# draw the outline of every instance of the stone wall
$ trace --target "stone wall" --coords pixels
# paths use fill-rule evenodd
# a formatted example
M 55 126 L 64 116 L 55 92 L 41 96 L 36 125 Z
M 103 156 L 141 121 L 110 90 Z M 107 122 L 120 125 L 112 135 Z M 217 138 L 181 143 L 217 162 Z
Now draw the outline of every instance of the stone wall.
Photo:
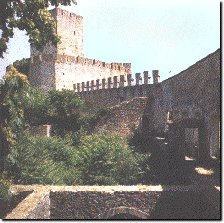
M 79 94 L 89 107 L 90 108 L 98 108 L 98 109 L 107 107 L 111 107 L 119 104 L 125 101 L 129 101 L 135 98 L 142 97 L 148 97 L 150 94 L 152 90 L 152 86 L 151 85 L 147 85 L 143 86 L 129 86 L 122 88 L 103 89 L 92 91 L 88 91 L 79 93 Z
M 39 126 L 32 126 L 31 130 L 31 134 L 34 136 L 43 136 L 50 137 L 51 129 L 51 125 L 41 125 Z
M 95 81 L 98 79 L 108 78 L 110 77 L 123 75 L 126 77 L 131 71 L 131 64 L 123 63 L 125 64 L 119 63 L 111 63 L 111 64 L 91 59 L 79 57 L 76 58 L 68 56 L 62 55 L 58 55 L 57 60 L 55 64 L 55 71 L 56 89 L 59 90 L 63 89 L 67 89 L 74 90 L 74 84 L 79 83 L 90 81 Z
M 11 187 L 11 191 L 14 193 L 25 191 L 32 191 L 32 193 L 27 197 L 10 213 L 5 218 L 6 220 L 17 219 L 102 219 L 111 219 L 113 216 L 121 214 L 128 214 L 140 219 L 160 219 L 165 217 L 165 219 L 188 219 L 213 218 L 217 219 L 220 218 L 220 211 L 219 207 L 213 206 L 210 200 L 203 204 L 213 210 L 217 208 L 216 215 L 212 216 L 206 215 L 206 207 L 200 207 L 200 198 L 204 203 L 203 198 L 209 188 L 209 185 L 200 185 L 200 187 L 196 185 L 182 186 L 160 186 L 162 185 L 152 186 L 141 185 L 135 186 L 63 186 L 19 185 L 15 185 Z M 218 196 L 214 203 L 217 203 L 219 199 Z M 166 213 L 161 213 L 161 210 Z M 193 213 L 195 215 L 188 215 Z
M 144 114 L 148 110 L 149 102 L 147 97 L 140 97 L 136 98 L 131 99 L 133 100 L 123 102 L 118 105 L 109 108 L 109 113 L 104 116 L 100 119 L 93 130 L 93 132 L 97 133 L 101 133 L 105 131 L 113 133 L 118 133 L 120 136 L 125 137 L 130 137 L 137 130 L 141 131 L 143 113 Z M 153 127 L 152 123 L 145 123 L 148 121 L 144 120 L 144 125 L 147 126 L 147 131 L 150 131 Z
M 74 88 L 73 84 L 99 79 L 122 75 L 126 76 L 131 73 L 131 63 L 108 63 L 92 59 L 84 58 L 83 47 L 83 17 L 59 8 L 56 8 L 50 11 L 56 21 L 56 29 L 57 33 L 61 38 L 61 42 L 55 47 L 48 43 L 41 52 L 40 52 L 33 47 L 31 47 L 30 81 L 32 85 L 43 89 L 46 91 L 53 89 L 61 90 L 62 89 L 68 89 L 72 90 Z
M 50 55 L 41 55 L 31 58 L 29 80 L 32 86 L 38 87 L 46 91 L 57 88 L 56 87 L 55 76 L 55 65 L 53 56 L 49 54 Z
M 90 192 L 82 191 L 66 191 L 62 193 L 60 192 L 51 192 L 51 218 L 54 219 L 106 219 L 111 217 L 116 214 L 115 209 L 119 207 L 122 209 L 122 207 L 128 209 L 133 215 L 134 209 L 138 218 L 149 218 L 151 212 L 155 206 L 157 201 L 161 195 L 161 191 L 88 191 Z M 114 210 L 114 213 L 111 213 L 111 210 Z
M 178 117 L 193 119 L 193 118 L 202 120 L 204 124 L 203 130 L 206 135 L 205 139 L 204 146 L 208 145 L 208 149 L 211 153 L 218 145 L 218 134 L 220 114 L 220 48 L 218 50 L 199 61 L 187 69 L 176 75 L 160 83 L 154 91 L 154 116 L 155 130 L 164 131 L 165 125 L 167 118 L 167 114 L 170 110 L 173 115 L 174 119 Z M 215 140 L 215 146 L 213 145 Z M 217 147 L 216 150 L 220 150 Z
M 95 108 L 95 110 L 101 108 L 110 107 L 118 104 L 124 101 L 128 101 L 134 98 L 139 97 L 149 97 L 153 92 L 154 85 L 150 83 L 150 76 L 148 71 L 143 71 L 143 75 L 140 73 L 136 73 L 134 78 L 131 74 L 117 76 L 89 81 L 80 83 L 74 84 L 74 89 L 86 103 L 89 108 Z M 159 70 L 152 70 L 152 76 L 155 72 L 159 73 Z M 155 76 L 153 80 L 155 83 Z
M 104 89 L 85 91 L 78 94 L 90 104 L 98 107 L 118 105 L 108 117 L 103 117 L 96 128 L 99 130 L 119 130 L 124 137 L 130 134 L 131 121 L 133 126 L 139 126 L 139 122 L 136 122 L 134 117 L 129 113 L 130 110 L 124 105 L 133 105 L 132 114 L 140 120 L 146 116 L 150 118 L 150 122 L 145 127 L 145 129 L 155 130 L 155 132 L 164 132 L 166 129 L 166 124 L 168 117 L 168 112 L 172 115 L 172 119 L 176 122 L 184 122 L 184 128 L 196 128 L 200 130 L 198 132 L 200 152 L 204 156 L 211 156 L 220 157 L 220 79 L 220 48 L 218 50 L 199 61 L 187 69 L 176 75 L 160 83 L 148 84 L 144 84 L 137 82 L 137 86 L 131 86 L 108 89 Z M 131 100 L 136 97 L 148 97 L 148 111 L 145 106 L 139 107 L 133 104 L 139 99 Z M 187 140 L 193 143 L 194 139 L 188 134 Z M 133 112 L 135 109 L 139 113 L 137 115 Z M 127 120 L 123 117 L 131 117 Z M 123 127 L 121 123 L 125 123 Z M 128 126 L 127 130 L 123 130 Z
M 83 17 L 79 15 L 74 14 L 59 8 L 56 8 L 51 11 L 52 14 L 56 14 L 55 18 L 57 22 L 57 33 L 61 38 L 61 42 L 62 43 L 58 44 L 57 50 L 57 54 L 62 55 L 67 55 L 76 57 L 78 56 L 82 57 L 84 56 L 83 49 Z

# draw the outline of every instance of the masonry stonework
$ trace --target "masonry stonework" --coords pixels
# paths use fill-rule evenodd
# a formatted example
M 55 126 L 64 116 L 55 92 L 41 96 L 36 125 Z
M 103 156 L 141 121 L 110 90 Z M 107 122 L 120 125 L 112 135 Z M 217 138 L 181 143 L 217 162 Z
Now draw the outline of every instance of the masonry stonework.
M 133 112 L 135 107 L 131 100 L 131 99 L 141 97 L 148 97 L 147 103 L 138 112 L 140 121 L 142 117 L 148 117 L 151 121 L 144 125 L 144 131 L 153 130 L 159 133 L 166 131 L 166 125 L 168 117 L 168 114 L 172 114 L 173 122 L 180 123 L 179 125 L 183 130 L 188 128 L 197 130 L 198 134 L 189 138 L 189 132 L 185 131 L 187 135 L 183 141 L 189 142 L 189 140 L 198 147 L 200 151 L 196 151 L 202 159 L 211 156 L 220 157 L 220 48 L 214 52 L 180 73 L 160 83 L 158 82 L 146 85 L 140 84 L 132 87 L 132 93 L 130 97 L 127 97 L 128 93 L 124 95 L 124 99 L 133 105 Z M 92 101 L 92 105 L 100 106 L 100 102 L 105 106 L 108 104 L 119 104 L 116 113 L 124 106 L 122 101 L 119 101 L 121 89 L 115 89 L 116 94 L 110 89 L 106 89 L 104 93 L 97 91 L 81 93 L 81 96 L 87 101 Z M 110 119 L 102 118 L 105 122 L 99 122 L 96 129 L 103 129 L 113 131 L 117 131 L 116 122 L 119 126 L 129 115 L 126 109 L 125 115 L 120 114 L 115 116 L 111 115 Z M 140 89 L 146 89 L 146 95 L 142 94 Z M 112 96 L 111 101 L 108 101 L 106 94 Z M 158 77 L 157 72 L 153 71 L 153 75 Z M 124 136 L 122 129 L 121 135 Z M 136 125 L 141 127 L 140 123 Z M 128 131 L 130 135 L 133 132 Z M 194 138 L 198 136 L 198 140 Z
M 152 76 L 153 83 L 149 83 L 150 77 L 149 72 L 137 73 L 132 78 L 131 63 L 109 63 L 103 62 L 93 59 L 84 58 L 83 47 L 83 18 L 77 15 L 58 8 L 51 10 L 51 13 L 56 20 L 57 28 L 57 32 L 61 37 L 61 43 L 54 47 L 48 44 L 41 53 L 31 47 L 31 69 L 30 80 L 32 84 L 45 90 L 56 89 L 58 90 L 67 89 L 75 90 L 91 109 L 92 107 L 99 108 L 119 105 L 124 106 L 123 102 L 130 101 L 135 98 L 145 97 L 149 98 L 146 108 L 140 107 L 141 109 L 134 107 L 142 117 L 138 118 L 140 121 L 143 117 L 147 117 L 148 125 L 144 123 L 144 128 L 150 129 L 149 133 L 153 131 L 162 133 L 166 131 L 168 116 L 172 116 L 176 123 L 183 123 L 181 128 L 198 129 L 198 139 L 200 150 L 200 154 L 204 153 L 204 157 L 212 156 L 219 157 L 220 151 L 219 133 L 220 127 L 220 49 L 209 55 L 182 72 L 160 83 L 160 75 L 158 70 L 152 70 Z M 123 123 L 126 117 L 130 115 L 126 112 L 119 112 L 116 116 L 111 117 L 103 122 L 98 122 L 97 129 L 116 129 L 115 125 L 111 125 L 111 123 Z M 127 136 L 127 132 L 132 133 L 128 130 L 125 135 L 121 129 L 121 134 Z M 122 111 L 117 106 L 117 110 Z M 137 126 L 141 126 L 138 122 Z
M 208 185 L 170 186 L 160 186 L 162 185 L 149 186 L 144 185 L 130 186 L 78 186 L 26 185 L 14 185 L 10 188 L 15 192 L 20 191 L 32 191 L 32 193 L 28 196 L 14 209 L 4 218 L 8 220 L 15 219 L 91 219 L 109 219 L 113 219 L 121 214 L 131 215 L 135 219 L 195 219 L 220 219 L 220 207 L 216 207 L 212 199 L 211 192 L 209 192 L 210 187 Z M 206 205 L 201 205 L 200 201 L 202 202 L 207 194 L 209 194 Z M 219 197 L 214 200 L 218 203 Z M 209 214 L 213 209 L 213 215 Z
M 42 52 L 40 52 L 33 47 L 31 47 L 31 53 L 30 80 L 32 84 L 45 90 L 55 89 L 59 90 L 64 89 L 68 89 L 73 90 L 74 88 L 73 84 L 94 80 L 122 75 L 126 75 L 131 73 L 131 63 L 108 63 L 92 59 L 84 58 L 83 45 L 83 17 L 58 8 L 56 8 L 50 11 L 56 22 L 56 32 L 61 38 L 61 42 L 55 47 L 48 43 L 44 48 Z

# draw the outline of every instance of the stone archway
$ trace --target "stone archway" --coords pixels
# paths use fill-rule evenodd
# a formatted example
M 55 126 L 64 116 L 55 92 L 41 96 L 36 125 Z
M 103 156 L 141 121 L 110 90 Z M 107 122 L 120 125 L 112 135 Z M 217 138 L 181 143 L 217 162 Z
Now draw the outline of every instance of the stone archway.
M 105 213 L 98 215 L 98 219 L 149 219 L 149 215 L 146 213 L 134 208 L 122 206 L 121 207 L 113 208 L 109 210 Z
M 185 139 L 185 129 L 197 129 L 198 133 L 198 154 L 197 158 L 199 162 L 200 161 L 207 160 L 209 156 L 208 136 L 208 135 L 204 120 L 203 119 L 191 118 L 185 118 L 175 122 L 174 120 L 173 124 L 179 133 L 179 140 L 182 146 L 183 147 L 184 147 L 183 143 Z M 178 133 L 173 133 L 176 134 Z

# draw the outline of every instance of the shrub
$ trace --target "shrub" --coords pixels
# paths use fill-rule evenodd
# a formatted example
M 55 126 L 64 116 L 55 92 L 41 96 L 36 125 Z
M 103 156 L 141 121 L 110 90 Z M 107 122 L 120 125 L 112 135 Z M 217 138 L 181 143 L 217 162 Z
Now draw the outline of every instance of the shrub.
M 81 116 L 79 120 L 79 125 L 83 127 L 86 131 L 91 132 L 91 130 L 93 130 L 98 121 L 103 117 L 109 114 L 110 111 L 109 108 L 102 108 L 92 111 L 87 111 L 89 112 L 84 111 Z M 89 108 L 85 108 L 86 111 Z
M 0 176 L 0 218 L 3 218 L 4 213 L 5 213 L 8 202 L 10 201 L 11 195 L 9 192 L 10 182 L 6 179 L 4 177 Z
M 47 137 L 37 137 L 35 138 L 25 134 L 12 149 L 8 157 L 7 162 L 8 171 L 11 175 L 14 182 L 25 184 L 63 184 L 72 185 L 77 184 L 92 185 L 96 184 L 101 185 L 109 185 L 122 184 L 126 185 L 135 184 L 141 182 L 146 170 L 147 156 L 133 152 L 132 148 L 128 145 L 127 141 L 117 135 L 106 134 L 100 135 L 85 135 L 82 129 L 78 133 L 66 135 L 64 139 L 57 137 L 45 138 Z
M 67 172 L 70 171 L 70 165 L 73 163 L 72 158 L 74 153 L 74 149 L 68 140 L 64 140 L 58 137 L 53 137 L 49 138 L 45 137 L 30 137 L 26 135 L 26 136 L 20 138 L 17 144 L 12 148 L 11 152 L 8 157 L 7 162 L 9 172 L 10 171 L 12 178 L 16 183 L 31 184 L 65 184 L 67 177 Z M 69 183 L 72 183 L 72 179 L 69 179 Z
M 142 156 L 133 152 L 132 148 L 128 146 L 127 141 L 117 135 L 113 135 L 109 134 L 97 135 L 92 135 L 86 136 L 81 139 L 81 144 L 77 152 L 76 165 L 77 170 L 78 168 L 79 176 L 83 184 L 101 184 L 99 185 L 107 184 L 111 185 L 116 184 L 135 184 L 140 179 L 142 175 L 140 162 L 142 158 Z
M 68 90 L 63 89 L 62 91 L 58 91 L 54 90 L 48 92 L 47 99 L 49 102 L 48 115 L 49 121 L 54 127 L 54 132 L 58 135 L 63 136 L 68 133 L 66 132 L 72 131 L 76 131 L 80 129 L 80 127 L 78 121 L 79 120 L 81 107 L 83 106 L 83 102 L 80 98 L 74 91 Z
M 24 111 L 25 119 L 28 124 L 32 126 L 34 126 L 48 123 L 49 122 L 48 111 L 49 103 L 50 103 L 47 97 L 47 94 L 38 89 L 36 89 L 31 87 L 30 86 L 28 90 L 27 88 L 26 97 L 24 97 L 24 102 L 25 106 Z

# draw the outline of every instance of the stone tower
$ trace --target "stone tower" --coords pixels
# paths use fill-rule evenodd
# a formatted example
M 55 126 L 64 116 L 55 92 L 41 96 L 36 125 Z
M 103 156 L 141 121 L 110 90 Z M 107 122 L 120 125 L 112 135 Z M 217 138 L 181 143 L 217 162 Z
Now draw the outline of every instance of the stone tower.
M 61 55 L 65 55 L 77 57 L 84 57 L 83 48 L 83 17 L 58 8 L 51 10 L 52 15 L 56 18 L 57 23 L 57 32 L 58 34 L 61 38 L 61 42 L 62 43 L 58 44 L 57 50 L 57 54 Z
M 37 51 L 35 48 L 31 47 L 30 83 L 46 91 L 53 89 L 61 90 L 62 89 L 68 89 L 72 90 L 76 84 L 89 81 L 93 83 L 98 80 L 110 78 L 121 75 L 125 76 L 131 72 L 131 63 L 109 63 L 103 62 L 93 59 L 84 58 L 83 47 L 83 17 L 59 8 L 56 8 L 50 11 L 56 21 L 56 32 L 61 38 L 61 42 L 55 47 L 50 44 L 47 44 L 42 52 Z
M 51 9 L 50 12 L 56 21 L 56 32 L 61 37 L 61 41 L 56 47 L 49 44 L 45 46 L 43 51 L 41 53 L 33 47 L 31 47 L 31 55 L 30 80 L 33 85 L 41 88 L 45 90 L 48 90 L 57 88 L 56 83 L 56 74 L 57 70 L 56 68 L 56 64 L 60 58 L 65 58 L 66 56 L 73 57 L 84 57 L 83 48 L 83 17 L 55 7 L 52 11 Z

